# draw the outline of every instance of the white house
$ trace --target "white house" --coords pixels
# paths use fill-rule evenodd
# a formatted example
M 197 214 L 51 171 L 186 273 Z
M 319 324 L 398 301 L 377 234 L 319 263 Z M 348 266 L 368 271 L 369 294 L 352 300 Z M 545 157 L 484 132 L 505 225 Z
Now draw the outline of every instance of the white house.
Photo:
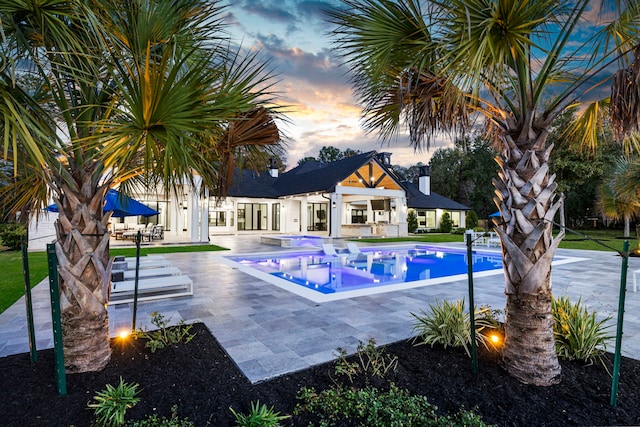
M 158 211 L 159 215 L 148 218 L 113 218 L 113 222 L 136 223 L 149 222 L 163 226 L 166 234 L 182 237 L 185 241 L 206 242 L 211 235 L 251 233 L 312 234 L 330 237 L 399 237 L 408 235 L 406 216 L 409 209 L 416 210 L 420 228 L 437 228 L 443 212 L 449 212 L 456 226 L 465 227 L 464 214 L 469 208 L 430 191 L 428 168 L 421 170 L 419 185 L 401 181 L 390 165 L 390 154 L 372 151 L 329 163 L 307 162 L 282 174 L 274 167 L 262 173 L 251 171 L 236 171 L 227 197 L 217 200 L 212 197 L 203 197 L 196 179 L 196 189 L 184 186 L 182 193 L 166 197 L 159 192 L 141 191 L 133 196 L 146 205 Z M 33 228 L 29 234 L 35 240 L 42 234 Z M 48 230 L 46 222 L 39 224 L 39 228 Z M 49 214 L 50 220 L 55 220 L 56 215 Z

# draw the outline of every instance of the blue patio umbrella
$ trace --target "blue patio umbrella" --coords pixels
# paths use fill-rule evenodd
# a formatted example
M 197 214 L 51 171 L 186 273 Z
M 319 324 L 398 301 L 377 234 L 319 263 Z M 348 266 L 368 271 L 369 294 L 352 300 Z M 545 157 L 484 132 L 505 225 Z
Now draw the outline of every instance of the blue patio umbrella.
M 113 189 L 110 189 L 105 196 L 105 204 L 103 208 L 103 212 L 113 211 L 112 216 L 114 217 L 143 216 L 147 217 L 157 215 L 159 214 L 159 212 L 130 197 L 123 194 Z M 54 204 L 47 206 L 47 211 L 52 212 L 58 212 L 58 207 Z
M 500 212 L 499 211 L 494 213 L 493 213 L 488 216 L 490 217 L 498 217 L 500 216 Z

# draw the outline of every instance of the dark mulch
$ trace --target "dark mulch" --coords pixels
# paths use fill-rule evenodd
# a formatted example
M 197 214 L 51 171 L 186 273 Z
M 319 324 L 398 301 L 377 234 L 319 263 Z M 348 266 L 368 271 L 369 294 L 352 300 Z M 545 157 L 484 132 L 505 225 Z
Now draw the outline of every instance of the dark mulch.
M 322 365 L 252 386 L 224 352 L 203 324 L 193 326 L 198 335 L 188 344 L 159 350 L 152 355 L 142 341 L 130 341 L 123 345 L 119 339 L 114 339 L 112 360 L 103 372 L 67 375 L 68 395 L 60 396 L 56 392 L 53 350 L 40 351 L 38 363 L 31 364 L 28 353 L 0 358 L 0 426 L 89 426 L 93 419 L 93 412 L 87 409 L 87 403 L 108 383 L 116 385 L 121 377 L 127 382 L 141 384 L 141 402 L 127 414 L 129 419 L 139 419 L 153 413 L 169 417 L 171 405 L 178 404 L 180 417 L 187 417 L 198 426 L 231 426 L 235 423 L 229 407 L 241 412 L 247 412 L 251 402 L 258 400 L 271 406 L 283 414 L 292 414 L 296 401 L 296 393 L 304 386 L 324 389 L 331 386 L 332 364 Z M 544 388 L 524 385 L 511 378 L 501 367 L 497 356 L 479 350 L 479 371 L 476 377 L 471 372 L 471 361 L 461 349 L 414 347 L 410 343 L 401 342 L 387 346 L 387 353 L 399 356 L 398 370 L 388 378 L 398 385 L 425 396 L 444 413 L 455 413 L 462 407 L 476 410 L 485 422 L 503 426 L 640 425 L 640 361 L 622 358 L 618 403 L 616 407 L 610 406 L 611 377 L 601 365 L 584 366 L 579 363 L 563 363 L 562 384 Z M 306 425 L 307 420 L 298 417 L 285 421 L 284 425 Z

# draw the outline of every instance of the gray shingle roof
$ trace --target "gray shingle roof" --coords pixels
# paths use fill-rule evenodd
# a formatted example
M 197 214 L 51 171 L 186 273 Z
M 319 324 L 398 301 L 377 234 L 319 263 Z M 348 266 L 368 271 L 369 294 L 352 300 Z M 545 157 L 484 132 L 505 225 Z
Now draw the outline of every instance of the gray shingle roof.
M 456 210 L 471 210 L 471 208 L 431 191 L 429 195 L 426 195 L 420 191 L 418 186 L 416 184 L 409 182 L 402 182 L 407 190 L 407 205 L 409 208 L 420 209 L 433 209 Z
M 329 163 L 325 163 L 313 161 L 306 162 L 299 166 L 274 178 L 267 172 L 258 173 L 251 171 L 236 171 L 228 193 L 231 197 L 265 198 L 274 198 L 318 192 L 334 192 L 337 183 L 342 181 L 365 164 L 378 156 L 377 151 L 371 151 Z M 433 192 L 429 195 L 425 195 L 419 191 L 418 185 L 408 182 L 400 182 L 394 172 L 384 166 L 383 162 L 379 161 L 380 166 L 406 190 L 407 196 L 407 204 L 409 208 L 457 210 L 470 210 L 470 208 L 438 194 Z

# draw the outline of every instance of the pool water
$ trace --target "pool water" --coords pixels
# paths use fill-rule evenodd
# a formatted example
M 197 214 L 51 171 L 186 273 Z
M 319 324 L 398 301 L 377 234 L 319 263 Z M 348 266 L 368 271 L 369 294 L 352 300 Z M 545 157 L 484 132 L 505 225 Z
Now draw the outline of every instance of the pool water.
M 227 258 L 242 265 L 246 269 L 256 270 L 305 288 L 326 295 L 387 286 L 393 284 L 404 284 L 443 278 L 459 279 L 451 276 L 466 275 L 468 267 L 466 249 L 443 248 L 441 247 L 419 246 L 388 248 L 363 248 L 358 255 L 342 254 L 338 256 L 327 256 L 318 251 L 308 252 L 283 253 L 251 256 L 233 256 Z M 474 272 L 502 271 L 502 261 L 501 254 L 497 252 L 482 253 L 474 251 L 472 262 Z

